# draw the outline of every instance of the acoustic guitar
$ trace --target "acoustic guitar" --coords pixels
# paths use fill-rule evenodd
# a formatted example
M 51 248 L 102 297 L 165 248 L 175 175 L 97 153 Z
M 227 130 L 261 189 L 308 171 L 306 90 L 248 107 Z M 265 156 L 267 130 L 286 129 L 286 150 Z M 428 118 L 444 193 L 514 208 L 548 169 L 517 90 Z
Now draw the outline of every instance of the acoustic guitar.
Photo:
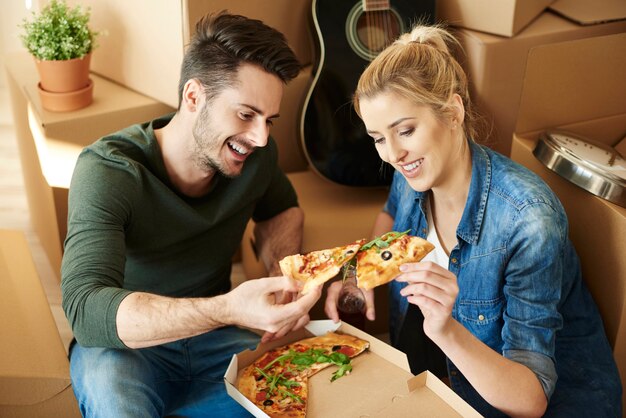
M 360 75 L 370 61 L 401 34 L 408 31 L 415 22 L 433 23 L 435 13 L 435 0 L 312 0 L 313 23 L 318 36 L 317 54 L 319 58 L 314 71 L 314 79 L 306 97 L 300 125 L 304 152 L 312 168 L 327 179 L 343 185 L 368 187 L 389 185 L 394 169 L 381 161 L 370 137 L 366 134 L 365 127 L 353 108 L 351 99 Z

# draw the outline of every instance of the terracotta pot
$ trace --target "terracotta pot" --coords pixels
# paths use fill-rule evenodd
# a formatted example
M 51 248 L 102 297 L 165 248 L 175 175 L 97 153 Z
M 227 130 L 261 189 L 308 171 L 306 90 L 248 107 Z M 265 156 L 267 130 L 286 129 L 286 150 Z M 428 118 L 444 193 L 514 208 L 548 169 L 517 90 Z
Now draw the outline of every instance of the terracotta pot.
M 38 89 L 41 102 L 43 108 L 50 111 L 59 112 L 71 111 L 83 108 L 91 104 L 93 100 L 93 91 L 94 85 L 91 79 L 88 79 L 88 82 L 87 86 L 81 89 L 68 92 L 51 92 L 43 89 L 41 83 L 38 84 Z
M 90 84 L 89 75 L 91 52 L 82 58 L 67 60 L 39 60 L 35 59 L 40 78 L 41 88 L 49 92 L 70 92 L 86 88 Z

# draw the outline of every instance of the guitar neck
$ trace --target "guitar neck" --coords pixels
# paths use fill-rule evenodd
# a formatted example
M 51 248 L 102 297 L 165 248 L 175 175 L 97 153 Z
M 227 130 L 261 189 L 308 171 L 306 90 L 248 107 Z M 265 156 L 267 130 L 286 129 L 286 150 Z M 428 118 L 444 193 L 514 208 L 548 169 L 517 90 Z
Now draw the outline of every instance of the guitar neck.
M 365 12 L 374 11 L 378 11 L 389 10 L 390 8 L 390 1 L 388 0 L 362 0 L 363 5 L 363 9 Z

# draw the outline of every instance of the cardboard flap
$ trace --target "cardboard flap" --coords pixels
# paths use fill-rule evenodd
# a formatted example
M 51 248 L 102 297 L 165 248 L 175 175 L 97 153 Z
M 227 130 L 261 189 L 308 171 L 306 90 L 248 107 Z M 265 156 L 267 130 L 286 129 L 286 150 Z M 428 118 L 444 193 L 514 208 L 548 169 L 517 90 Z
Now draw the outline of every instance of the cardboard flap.
M 596 119 L 626 112 L 626 83 L 623 78 L 626 73 L 626 34 L 618 34 L 561 43 L 543 45 L 531 49 L 528 57 L 517 122 L 516 131 L 522 133 L 560 126 L 579 121 Z
M 440 380 L 432 373 L 429 371 L 425 371 L 411 379 L 407 383 L 410 392 L 414 391 L 421 386 L 427 386 L 432 391 L 442 398 L 446 400 L 447 404 L 453 408 L 460 416 L 467 418 L 479 418 L 482 416 L 468 404 L 455 392 L 448 386 Z
M 549 6 L 550 9 L 566 18 L 583 25 L 595 24 L 612 21 L 626 19 L 626 1 L 622 0 L 604 0 L 600 1 L 580 0 L 558 0 Z

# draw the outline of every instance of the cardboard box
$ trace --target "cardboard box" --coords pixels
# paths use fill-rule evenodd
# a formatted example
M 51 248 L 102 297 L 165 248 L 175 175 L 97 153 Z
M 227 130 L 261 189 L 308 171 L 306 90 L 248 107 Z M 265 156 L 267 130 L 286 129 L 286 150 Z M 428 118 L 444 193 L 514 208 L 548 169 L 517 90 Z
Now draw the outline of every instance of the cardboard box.
M 313 62 L 313 48 L 309 30 L 310 0 L 267 0 L 259 1 L 237 0 L 196 0 L 162 1 L 157 4 L 150 0 L 138 0 L 131 2 L 124 0 L 69 0 L 70 3 L 80 4 L 91 8 L 91 27 L 107 32 L 97 40 L 99 45 L 92 57 L 92 71 L 173 107 L 178 107 L 178 84 L 183 53 L 195 29 L 196 22 L 207 13 L 225 10 L 261 20 L 284 33 L 289 43 L 303 66 Z
M 37 90 L 38 76 L 33 58 L 25 52 L 8 54 L 5 61 L 13 115 L 32 224 L 39 237 L 54 271 L 60 272 L 62 245 L 66 234 L 68 189 L 76 160 L 82 148 L 104 135 L 136 123 L 144 122 L 173 111 L 172 107 L 131 90 L 95 74 L 90 75 L 94 82 L 94 98 L 91 106 L 71 112 L 51 112 L 42 108 Z
M 594 25 L 582 25 L 550 12 L 545 12 L 514 38 L 505 38 L 460 28 L 457 33 L 467 56 L 464 66 L 470 78 L 470 91 L 477 109 L 485 119 L 489 129 L 485 137 L 477 138 L 478 142 L 484 143 L 504 155 L 510 155 L 512 135 L 515 129 L 527 56 L 530 49 L 539 45 L 593 37 L 616 33 L 626 32 L 626 20 Z M 593 2 L 593 7 L 602 10 L 605 2 Z M 626 14 L 620 17 L 619 13 L 616 17 L 626 18 Z
M 598 306 L 604 321 L 605 329 L 621 374 L 622 384 L 626 388 L 626 256 L 626 209 L 593 195 L 551 171 L 535 158 L 532 152 L 542 131 L 554 128 L 566 130 L 598 142 L 616 146 L 624 137 L 626 129 L 626 33 L 541 46 L 532 49 L 529 55 L 516 130 L 513 140 L 512 158 L 541 176 L 560 198 L 569 219 L 570 236 L 580 257 L 583 276 Z M 626 396 L 623 405 L 626 412 Z
M 270 134 L 277 144 L 279 153 L 278 156 L 278 163 L 282 170 L 288 173 L 306 170 L 308 166 L 308 163 L 301 145 L 302 141 L 300 135 L 300 119 L 305 98 L 310 88 L 312 76 L 312 65 L 303 68 L 299 75 L 285 87 L 283 96 L 279 112 L 280 117 L 274 120 L 274 123 L 270 130 Z
M 0 416 L 7 418 L 32 418 L 81 417 L 70 383 L 69 362 L 66 353 L 30 254 L 28 244 L 23 233 L 19 231 L 0 230 L 0 336 Z
M 336 331 L 351 334 L 370 342 L 370 349 L 352 360 L 353 372 L 331 383 L 330 378 L 333 372 L 332 365 L 312 377 L 309 381 L 309 396 L 307 408 L 307 417 L 399 417 L 479 417 L 480 415 L 446 385 L 428 371 L 414 377 L 410 372 L 406 356 L 401 352 L 365 333 L 347 324 L 335 324 L 329 321 L 313 321 L 305 328 L 289 334 L 283 338 L 269 344 L 261 345 L 254 351 L 247 351 L 234 355 L 225 375 L 225 383 L 228 394 L 258 418 L 268 416 L 236 389 L 238 373 L 262 354 L 271 349 L 282 345 L 315 335 L 322 335 L 329 331 Z
M 442 21 L 452 26 L 457 26 L 503 36 L 512 36 L 518 33 L 549 6 L 554 0 L 437 0 L 437 20 Z

